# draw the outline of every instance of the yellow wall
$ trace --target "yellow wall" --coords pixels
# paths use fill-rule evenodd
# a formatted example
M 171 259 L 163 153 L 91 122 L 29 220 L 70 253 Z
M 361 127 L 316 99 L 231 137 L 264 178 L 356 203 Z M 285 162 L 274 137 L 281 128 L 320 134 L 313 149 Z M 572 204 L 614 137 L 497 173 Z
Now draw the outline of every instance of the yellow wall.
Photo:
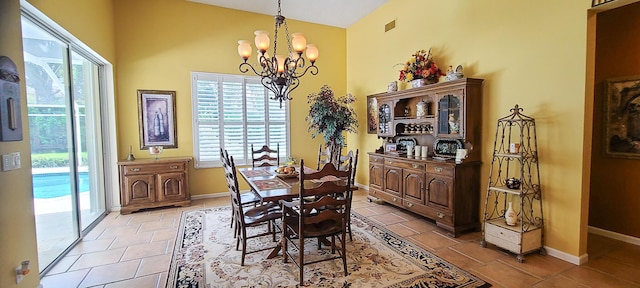
M 37 270 L 38 264 L 35 231 L 35 221 L 33 205 L 30 163 L 30 150 L 28 132 L 26 98 L 24 81 L 21 81 L 20 86 L 21 109 L 23 128 L 23 141 L 0 142 L 0 154 L 19 152 L 21 156 L 22 164 L 20 169 L 6 172 L 0 172 L 0 182 L 2 186 L 0 192 L 0 287 L 36 287 L 39 282 Z M 19 77 L 24 80 L 24 62 L 22 54 L 22 39 L 20 25 L 20 11 L 19 0 L 2 0 L 0 6 L 0 55 L 10 57 L 18 68 Z M 26 276 L 18 286 L 15 281 L 15 268 L 24 260 L 30 260 L 35 270 Z
M 109 0 L 94 0 L 90 1 L 72 0 L 58 0 L 54 1 L 46 0 L 26 0 L 31 4 L 69 32 L 103 57 L 113 64 L 115 62 L 114 33 L 113 1 Z
M 135 147 L 133 153 L 136 158 L 149 158 L 148 152 L 139 149 L 137 98 L 137 89 L 161 90 L 176 90 L 177 129 L 178 149 L 164 149 L 162 157 L 179 156 L 193 156 L 190 71 L 239 74 L 238 65 L 242 62 L 237 53 L 237 41 L 241 39 L 253 40 L 253 31 L 266 29 L 273 37 L 274 22 L 272 16 L 249 13 L 179 0 L 151 0 L 141 1 L 115 0 L 115 6 L 117 56 L 117 106 L 119 159 L 126 158 L 129 145 Z M 322 142 L 320 138 L 311 139 L 304 119 L 308 112 L 306 95 L 319 89 L 324 84 L 330 85 L 338 95 L 346 93 L 346 33 L 345 29 L 288 20 L 290 34 L 299 31 L 305 33 L 309 43 L 316 43 L 320 51 L 318 63 L 320 73 L 316 76 L 304 76 L 300 85 L 292 94 L 291 109 L 291 148 L 293 156 L 315 162 L 317 158 L 317 147 Z M 220 168 L 196 169 L 191 166 L 189 183 L 192 195 L 222 192 L 228 191 Z M 286 48 L 284 39 L 280 39 L 279 52 Z
M 586 39 L 586 11 L 590 6 L 590 1 L 559 1 L 547 0 L 535 2 L 502 0 L 480 1 L 453 0 L 449 1 L 391 0 L 363 19 L 347 29 L 347 89 L 364 102 L 366 95 L 385 91 L 387 83 L 397 79 L 399 67 L 394 65 L 404 62 L 418 49 L 433 49 L 434 58 L 441 67 L 464 65 L 465 76 L 485 79 L 483 89 L 483 146 L 482 187 L 487 187 L 491 150 L 497 119 L 509 114 L 509 109 L 518 104 L 524 108 L 524 113 L 536 119 L 545 224 L 545 246 L 576 256 L 586 254 L 586 245 L 581 245 L 581 223 L 582 183 L 583 157 L 581 149 L 584 145 L 582 120 L 584 115 Z M 372 151 L 382 144 L 375 136 L 366 134 L 366 126 L 362 125 L 359 135 L 350 135 L 349 143 L 364 151 Z M 367 169 L 359 169 L 357 182 L 368 183 Z M 365 123 L 366 105 L 362 104 L 358 111 L 361 123 Z M 385 33 L 384 24 L 396 19 L 396 28 Z M 361 167 L 366 167 L 367 159 L 362 157 Z M 480 196 L 484 204 L 484 188 Z

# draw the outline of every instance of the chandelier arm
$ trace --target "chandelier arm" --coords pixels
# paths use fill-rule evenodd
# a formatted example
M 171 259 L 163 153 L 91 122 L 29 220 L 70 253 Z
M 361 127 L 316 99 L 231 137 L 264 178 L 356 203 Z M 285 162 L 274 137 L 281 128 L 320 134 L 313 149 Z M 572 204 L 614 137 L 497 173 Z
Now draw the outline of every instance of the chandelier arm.
M 244 62 L 239 65 L 239 69 L 241 73 L 245 73 L 251 70 L 257 75 L 261 76 L 261 73 L 258 73 L 256 69 L 249 63 L 245 62 Z M 247 65 L 248 67 L 248 68 L 246 67 Z
M 318 70 L 317 66 L 316 66 L 312 64 L 312 66 L 308 66 L 301 74 L 296 75 L 296 78 L 303 77 L 309 70 L 309 73 L 313 75 L 317 75 L 319 70 Z

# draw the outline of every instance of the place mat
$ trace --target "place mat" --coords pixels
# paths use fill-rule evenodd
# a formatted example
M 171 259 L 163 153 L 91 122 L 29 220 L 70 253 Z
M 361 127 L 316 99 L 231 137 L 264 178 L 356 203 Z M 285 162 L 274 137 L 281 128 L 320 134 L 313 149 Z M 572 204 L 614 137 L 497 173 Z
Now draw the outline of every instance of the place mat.
M 279 178 L 274 178 L 270 179 L 263 179 L 251 180 L 251 182 L 255 184 L 258 188 L 258 190 L 266 190 L 283 189 L 290 188 L 291 186 Z
M 258 169 L 254 170 L 247 170 L 243 171 L 243 174 L 248 178 L 262 176 L 268 176 L 272 175 L 272 173 L 264 169 Z

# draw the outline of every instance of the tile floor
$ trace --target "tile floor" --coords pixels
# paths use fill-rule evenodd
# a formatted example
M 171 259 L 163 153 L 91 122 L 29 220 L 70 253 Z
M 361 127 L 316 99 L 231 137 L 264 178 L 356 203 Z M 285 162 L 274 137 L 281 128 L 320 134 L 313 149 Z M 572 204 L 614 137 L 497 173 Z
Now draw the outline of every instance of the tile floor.
M 354 195 L 353 210 L 385 225 L 389 229 L 405 237 L 442 258 L 482 278 L 497 287 L 640 287 L 640 246 L 630 244 L 591 234 L 588 240 L 589 262 L 579 267 L 550 256 L 542 256 L 535 253 L 527 255 L 525 263 L 518 263 L 513 255 L 494 247 L 482 248 L 479 244 L 482 235 L 478 232 L 464 234 L 457 238 L 451 238 L 430 222 L 422 218 L 387 205 L 372 204 L 366 200 L 366 191 L 361 189 Z M 103 288 L 126 287 L 165 287 L 166 279 L 181 212 L 185 210 L 228 205 L 228 198 L 194 200 L 192 206 L 187 208 L 169 208 L 126 215 L 111 213 L 42 279 L 43 288 L 99 287 Z

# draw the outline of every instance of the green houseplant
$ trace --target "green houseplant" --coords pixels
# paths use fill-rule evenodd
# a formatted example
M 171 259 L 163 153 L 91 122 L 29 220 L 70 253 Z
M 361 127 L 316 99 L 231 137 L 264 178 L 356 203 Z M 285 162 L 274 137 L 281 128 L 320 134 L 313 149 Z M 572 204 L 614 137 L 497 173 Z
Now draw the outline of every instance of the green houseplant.
M 318 93 L 312 93 L 307 96 L 310 107 L 309 113 L 304 120 L 309 121 L 309 126 L 308 131 L 312 132 L 312 138 L 322 134 L 325 142 L 325 147 L 331 151 L 336 153 L 332 153 L 331 163 L 337 164 L 339 157 L 339 151 L 346 145 L 344 136 L 344 132 L 349 132 L 356 133 L 358 126 L 357 117 L 353 107 L 349 104 L 355 102 L 355 97 L 350 94 L 336 97 L 334 93 L 328 85 L 323 85 Z

